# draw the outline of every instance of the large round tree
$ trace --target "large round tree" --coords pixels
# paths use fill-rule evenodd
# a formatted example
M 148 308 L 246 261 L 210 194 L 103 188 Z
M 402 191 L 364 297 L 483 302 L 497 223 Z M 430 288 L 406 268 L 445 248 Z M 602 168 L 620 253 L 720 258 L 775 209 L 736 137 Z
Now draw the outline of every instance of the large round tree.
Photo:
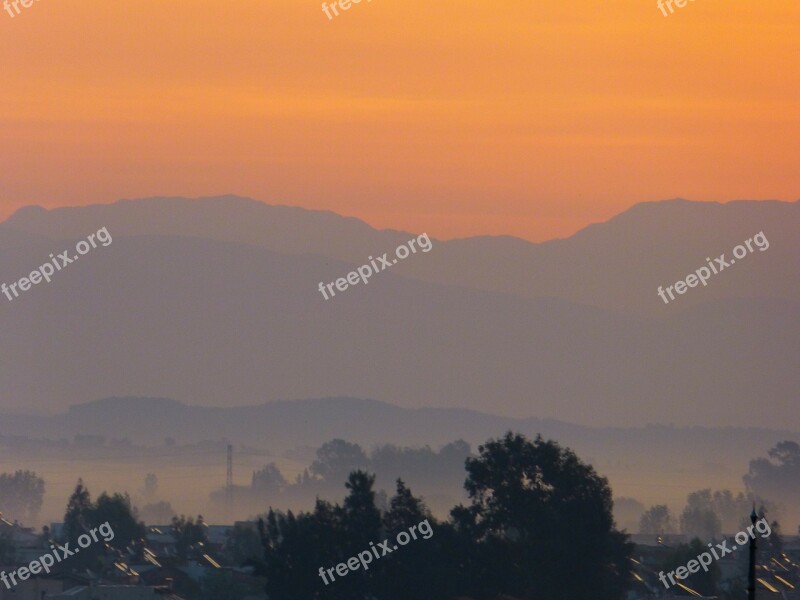
M 466 461 L 467 478 L 465 485 L 472 505 L 453 510 L 454 520 L 462 530 L 470 531 L 479 543 L 480 563 L 486 568 L 487 594 L 502 593 L 529 598 L 546 598 L 550 600 L 585 598 L 615 600 L 623 597 L 629 578 L 628 560 L 632 547 L 624 535 L 616 530 L 612 514 L 612 495 L 608 482 L 568 449 L 538 437 L 532 442 L 521 435 L 509 432 L 502 439 L 491 440 L 479 448 L 479 455 Z

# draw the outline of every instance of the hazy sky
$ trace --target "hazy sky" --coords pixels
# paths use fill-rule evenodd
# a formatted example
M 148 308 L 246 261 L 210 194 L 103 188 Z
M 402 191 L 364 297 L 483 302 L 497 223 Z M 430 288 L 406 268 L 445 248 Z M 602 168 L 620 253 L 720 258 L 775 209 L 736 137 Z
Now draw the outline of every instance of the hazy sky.
M 404 228 L 442 237 L 507 233 L 538 240 L 567 235 L 590 222 L 606 219 L 639 201 L 681 196 L 697 200 L 798 199 L 800 178 L 800 4 L 795 0 L 698 0 L 664 18 L 653 0 L 612 0 L 468 2 L 449 0 L 365 0 L 329 22 L 317 0 L 41 0 L 14 18 L 0 11 L 0 219 L 28 202 L 51 206 L 112 201 L 122 197 L 237 193 L 272 202 L 327 209 L 360 217 L 376 226 Z

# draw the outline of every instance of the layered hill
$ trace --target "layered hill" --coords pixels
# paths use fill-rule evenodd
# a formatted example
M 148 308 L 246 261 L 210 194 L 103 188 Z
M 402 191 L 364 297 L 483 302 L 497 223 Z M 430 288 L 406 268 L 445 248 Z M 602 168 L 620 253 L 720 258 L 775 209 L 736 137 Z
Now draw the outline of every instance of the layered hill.
M 799 204 L 762 202 L 713 205 L 675 201 L 637 206 L 609 222 L 592 226 L 568 239 L 538 245 L 507 237 L 433 242 L 433 247 L 326 301 L 316 286 L 343 276 L 373 255 L 391 252 L 412 234 L 375 230 L 360 221 L 302 209 L 267 206 L 241 197 L 196 200 L 157 199 L 48 211 L 30 206 L 0 225 L 0 281 L 11 282 L 29 273 L 48 258 L 105 225 L 114 239 L 11 302 L 0 296 L 0 394 L 4 408 L 53 412 L 87 400 L 112 396 L 168 397 L 192 405 L 227 407 L 291 398 L 348 396 L 379 399 L 406 408 L 465 408 L 516 417 L 552 418 L 586 424 L 688 423 L 797 428 L 797 368 L 800 363 L 797 284 Z M 762 230 L 770 241 L 769 251 L 755 253 L 667 307 L 656 296 L 656 286 L 669 284 Z

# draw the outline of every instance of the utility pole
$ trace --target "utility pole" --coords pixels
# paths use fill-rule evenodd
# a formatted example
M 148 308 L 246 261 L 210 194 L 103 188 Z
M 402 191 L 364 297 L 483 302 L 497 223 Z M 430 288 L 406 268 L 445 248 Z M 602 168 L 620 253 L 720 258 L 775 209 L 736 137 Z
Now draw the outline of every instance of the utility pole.
M 229 522 L 232 520 L 233 499 L 233 446 L 230 444 L 227 445 L 227 464 L 226 487 L 226 515 Z
M 756 596 L 755 592 L 756 588 L 756 578 L 755 574 L 756 560 L 756 539 L 755 535 L 751 535 L 749 551 L 748 589 L 748 600 L 755 600 Z M 755 526 L 755 524 L 758 519 L 754 503 L 750 519 L 753 526 Z

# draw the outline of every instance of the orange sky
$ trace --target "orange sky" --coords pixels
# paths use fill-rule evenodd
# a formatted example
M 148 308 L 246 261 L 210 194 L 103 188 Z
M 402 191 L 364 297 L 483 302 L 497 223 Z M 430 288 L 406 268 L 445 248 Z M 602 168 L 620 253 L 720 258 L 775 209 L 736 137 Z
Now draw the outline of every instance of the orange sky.
M 492 2 L 397 0 L 363 1 L 329 22 L 317 0 L 40 0 L 14 18 L 0 11 L 0 219 L 29 202 L 50 206 L 111 201 L 123 197 L 236 193 L 270 202 L 328 209 L 362 218 L 376 226 L 425 231 L 439 237 L 506 233 L 537 240 L 567 235 L 590 222 L 605 219 L 639 201 L 681 196 L 697 200 L 800 199 L 800 4 L 795 0 L 696 0 L 665 18 L 652 0 L 536 0 Z

